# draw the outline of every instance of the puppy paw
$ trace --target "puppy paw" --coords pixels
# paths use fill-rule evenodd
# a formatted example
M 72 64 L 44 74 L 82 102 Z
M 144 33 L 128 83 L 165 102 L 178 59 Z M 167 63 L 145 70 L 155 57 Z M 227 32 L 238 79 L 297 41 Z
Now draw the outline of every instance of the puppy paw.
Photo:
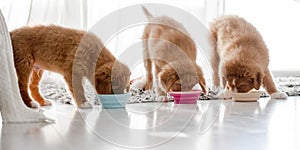
M 286 93 L 282 92 L 276 92 L 270 95 L 271 97 L 271 99 L 287 99 L 288 97 L 288 95 Z
M 131 80 L 132 87 L 133 86 L 137 88 L 144 88 L 146 85 L 146 79 L 143 77 L 138 78 L 133 80 Z
M 84 109 L 89 109 L 93 108 L 93 104 L 87 101 L 85 102 L 78 107 Z
M 216 98 L 221 99 L 231 99 L 231 96 L 227 95 L 229 94 L 223 93 L 219 93 L 216 97 Z
M 30 104 L 30 106 L 28 107 L 33 108 L 38 108 L 39 106 L 39 104 L 33 101 L 31 101 Z
M 221 99 L 231 99 L 230 91 L 228 90 L 224 90 L 223 89 L 219 90 L 220 91 L 216 94 L 216 98 Z
M 40 106 L 51 106 L 52 104 L 52 102 L 48 100 L 44 100 L 44 103 Z
M 157 99 L 157 101 L 162 102 L 167 102 L 168 100 L 167 96 L 158 96 Z

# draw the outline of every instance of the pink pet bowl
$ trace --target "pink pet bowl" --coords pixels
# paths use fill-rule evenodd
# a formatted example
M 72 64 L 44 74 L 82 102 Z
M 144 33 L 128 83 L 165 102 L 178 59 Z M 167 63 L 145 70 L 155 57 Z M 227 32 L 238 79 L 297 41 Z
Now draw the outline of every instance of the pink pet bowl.
M 199 97 L 202 92 L 200 91 L 184 91 L 182 92 L 169 92 L 169 94 L 172 98 L 173 97 L 175 105 L 176 104 L 196 104 L 198 99 L 199 99 Z

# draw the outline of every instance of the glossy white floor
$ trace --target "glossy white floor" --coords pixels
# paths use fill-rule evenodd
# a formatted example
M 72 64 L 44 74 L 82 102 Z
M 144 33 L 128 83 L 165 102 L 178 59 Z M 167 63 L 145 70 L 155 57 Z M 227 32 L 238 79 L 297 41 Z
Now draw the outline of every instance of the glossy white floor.
M 1 150 L 74 150 L 125 149 L 129 148 L 158 149 L 219 150 L 265 150 L 300 149 L 300 97 L 289 97 L 288 100 L 270 100 L 267 98 L 262 98 L 257 102 L 240 102 L 216 100 L 210 101 L 198 101 L 198 105 L 175 105 L 172 103 L 154 103 L 132 104 L 127 105 L 126 109 L 101 109 L 101 107 L 97 107 L 91 110 L 77 110 L 71 105 L 55 104 L 51 107 L 44 108 L 46 115 L 56 120 L 55 124 L 2 124 L 1 137 Z

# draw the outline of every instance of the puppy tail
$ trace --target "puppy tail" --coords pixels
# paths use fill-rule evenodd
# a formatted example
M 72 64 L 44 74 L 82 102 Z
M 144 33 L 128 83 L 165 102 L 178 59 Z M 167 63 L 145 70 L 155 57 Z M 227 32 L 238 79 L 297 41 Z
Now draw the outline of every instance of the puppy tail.
M 144 12 L 148 19 L 149 20 L 153 18 L 152 14 L 142 5 L 143 6 L 141 6 Z

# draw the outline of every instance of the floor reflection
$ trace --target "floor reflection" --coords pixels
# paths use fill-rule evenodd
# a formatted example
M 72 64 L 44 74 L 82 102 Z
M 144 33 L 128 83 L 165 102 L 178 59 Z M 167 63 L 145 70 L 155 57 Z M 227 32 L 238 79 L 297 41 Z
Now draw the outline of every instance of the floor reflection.
M 300 127 L 299 120 L 300 116 L 299 111 L 299 101 L 277 101 L 273 100 L 268 102 L 267 106 L 267 110 L 270 115 L 268 118 L 268 128 L 267 141 L 270 149 L 295 149 L 295 148 L 299 149 L 300 147 L 299 143 L 300 139 L 299 134 L 300 136 Z
M 162 103 L 159 108 L 151 109 L 147 104 L 131 105 L 124 109 L 103 109 L 100 114 L 93 129 L 96 133 L 101 138 L 109 143 L 120 146 L 128 148 L 143 148 L 150 147 L 164 143 L 175 137 L 179 138 L 180 133 L 186 128 L 193 119 L 193 117 L 199 112 L 198 105 L 174 105 L 171 103 Z M 143 107 L 148 109 L 143 110 Z
M 91 150 L 104 149 L 126 149 L 130 148 L 155 149 L 226 149 L 234 150 L 245 149 L 267 149 L 271 150 L 282 149 L 300 149 L 300 105 L 299 97 L 289 97 L 289 100 L 271 100 L 267 98 L 262 98 L 257 102 L 239 102 L 218 100 L 202 101 L 198 101 L 197 105 L 175 105 L 172 103 L 155 103 L 129 104 L 125 109 L 103 109 L 100 107 L 88 110 L 81 109 L 77 110 L 73 106 L 67 105 L 55 105 L 44 111 L 46 115 L 56 120 L 55 124 L 2 124 L 1 135 L 1 149 L 6 150 L 22 149 L 23 150 L 38 150 L 42 149 L 49 150 L 55 149 L 59 150 L 68 149 L 87 149 Z
M 1 139 L 1 149 L 4 150 L 11 150 L 24 149 L 24 147 L 28 147 L 34 149 L 44 147 L 45 143 L 45 136 L 43 131 L 42 130 L 43 127 L 48 125 L 50 124 L 44 123 L 27 123 L 19 124 L 13 123 L 15 124 L 3 124 L 2 126 Z

